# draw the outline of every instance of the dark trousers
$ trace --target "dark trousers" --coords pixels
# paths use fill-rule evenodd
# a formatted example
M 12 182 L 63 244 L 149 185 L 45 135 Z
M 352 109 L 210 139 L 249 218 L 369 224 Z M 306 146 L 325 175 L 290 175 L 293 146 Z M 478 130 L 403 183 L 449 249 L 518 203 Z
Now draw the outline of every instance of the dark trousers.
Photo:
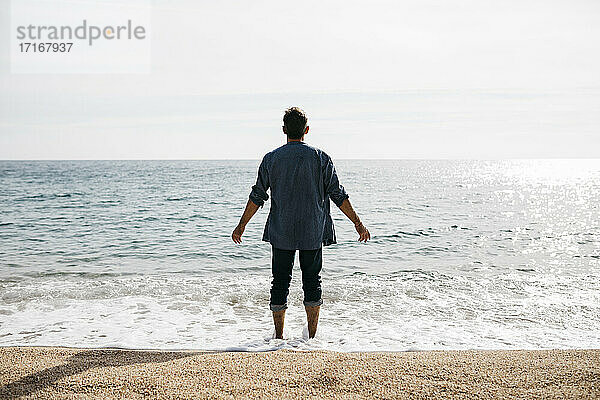
M 280 311 L 287 308 L 287 299 L 289 292 L 289 287 L 292 276 L 292 271 L 294 260 L 296 250 L 290 250 L 278 249 L 272 246 L 272 271 L 273 277 L 271 290 L 270 307 L 272 311 Z M 300 267 L 302 272 L 302 277 L 304 296 L 304 306 L 320 306 L 322 303 L 322 298 L 321 279 L 320 274 L 322 266 L 322 247 L 314 250 L 299 250 Z

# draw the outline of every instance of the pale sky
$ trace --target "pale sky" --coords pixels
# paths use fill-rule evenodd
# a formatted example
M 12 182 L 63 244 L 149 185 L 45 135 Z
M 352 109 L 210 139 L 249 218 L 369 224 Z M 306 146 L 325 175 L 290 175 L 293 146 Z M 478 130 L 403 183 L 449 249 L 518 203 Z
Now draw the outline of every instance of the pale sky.
M 327 150 L 334 158 L 559 158 L 600 157 L 600 4 L 597 0 L 547 1 L 424 1 L 217 1 L 153 1 L 150 40 L 152 55 L 151 74 L 14 74 L 10 72 L 10 8 L 7 0 L 0 0 L 0 159 L 187 159 L 256 158 L 285 141 L 281 129 L 282 111 L 293 104 L 306 109 L 311 129 L 306 141 Z

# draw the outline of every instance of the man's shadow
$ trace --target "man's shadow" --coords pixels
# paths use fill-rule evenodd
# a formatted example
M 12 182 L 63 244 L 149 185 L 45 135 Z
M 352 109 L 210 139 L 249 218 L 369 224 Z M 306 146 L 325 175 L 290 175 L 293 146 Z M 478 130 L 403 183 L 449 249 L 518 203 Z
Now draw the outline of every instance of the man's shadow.
M 51 385 L 62 378 L 78 374 L 92 368 L 105 367 L 116 367 L 136 364 L 151 363 L 159 363 L 192 356 L 200 353 L 204 354 L 208 352 L 179 352 L 157 351 L 145 351 L 110 349 L 96 349 L 81 351 L 68 358 L 64 364 L 42 370 L 23 377 L 18 380 L 0 387 L 0 399 L 15 399 L 35 392 Z

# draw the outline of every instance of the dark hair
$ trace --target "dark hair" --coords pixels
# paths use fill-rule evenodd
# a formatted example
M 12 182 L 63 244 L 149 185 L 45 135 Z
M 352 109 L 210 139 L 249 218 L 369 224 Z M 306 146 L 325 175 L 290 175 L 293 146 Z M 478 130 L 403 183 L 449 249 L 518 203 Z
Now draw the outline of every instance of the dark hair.
M 286 110 L 283 119 L 285 129 L 287 136 L 291 139 L 299 139 L 303 136 L 305 128 L 307 124 L 307 118 L 303 110 L 297 107 L 291 107 Z

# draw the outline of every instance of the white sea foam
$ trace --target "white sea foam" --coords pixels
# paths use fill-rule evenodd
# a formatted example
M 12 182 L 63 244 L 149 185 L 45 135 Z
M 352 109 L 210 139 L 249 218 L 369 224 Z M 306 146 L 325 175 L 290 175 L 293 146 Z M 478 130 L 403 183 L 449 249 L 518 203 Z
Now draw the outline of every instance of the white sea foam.
M 425 274 L 421 271 L 404 271 L 392 277 L 354 275 L 329 279 L 324 275 L 324 304 L 317 338 L 308 340 L 299 279 L 293 281 L 283 340 L 274 340 L 268 301 L 269 278 L 267 274 L 222 274 L 206 278 L 195 276 L 143 276 L 113 277 L 97 280 L 56 277 L 21 280 L 3 293 L 0 338 L 3 345 L 66 345 L 88 347 L 160 348 L 165 349 L 246 350 L 259 351 L 283 348 L 352 351 L 496 348 L 547 348 L 596 347 L 600 345 L 600 309 L 597 291 L 571 288 L 582 282 L 549 275 L 542 281 L 523 272 L 514 272 L 484 279 Z

